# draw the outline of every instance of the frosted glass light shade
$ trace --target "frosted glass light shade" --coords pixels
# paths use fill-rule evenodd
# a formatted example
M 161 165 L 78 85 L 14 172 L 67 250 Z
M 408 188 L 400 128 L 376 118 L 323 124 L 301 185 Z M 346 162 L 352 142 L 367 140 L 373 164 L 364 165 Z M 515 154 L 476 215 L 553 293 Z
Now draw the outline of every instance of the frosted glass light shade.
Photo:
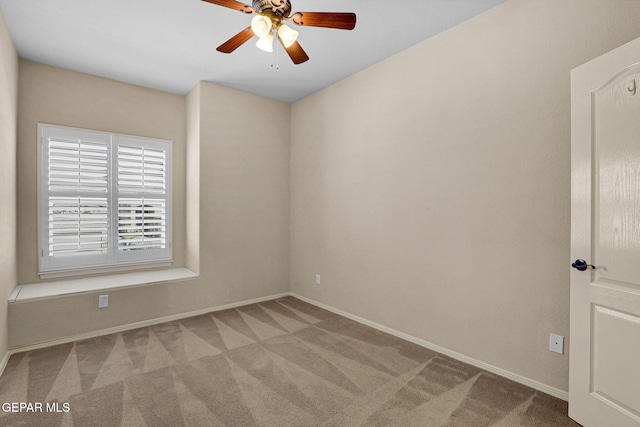
M 264 37 L 271 33 L 272 23 L 270 19 L 264 16 L 256 15 L 251 22 L 251 27 L 254 33 L 259 37 Z
M 256 44 L 257 47 L 264 51 L 269 53 L 273 52 L 273 35 L 270 33 L 265 36 L 260 37 L 257 43 Z
M 298 32 L 283 24 L 278 28 L 278 34 L 285 48 L 288 48 L 297 40 Z

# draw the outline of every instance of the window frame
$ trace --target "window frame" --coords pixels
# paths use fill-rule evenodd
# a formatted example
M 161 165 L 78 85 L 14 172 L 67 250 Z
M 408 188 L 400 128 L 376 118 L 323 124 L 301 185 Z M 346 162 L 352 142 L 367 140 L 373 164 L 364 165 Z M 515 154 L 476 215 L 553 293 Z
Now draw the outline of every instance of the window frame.
M 123 271 L 144 268 L 169 266 L 173 263 L 172 250 L 173 231 L 172 226 L 172 141 L 129 135 L 41 123 L 38 123 L 38 175 L 37 179 L 38 197 L 37 215 L 38 219 L 38 274 L 42 279 Z M 55 258 L 49 255 L 49 198 L 57 196 L 62 197 L 103 197 L 107 199 L 107 232 L 108 250 L 106 254 L 84 254 L 78 256 Z M 46 148 L 50 138 L 69 138 L 69 136 L 77 137 L 83 141 L 103 143 L 107 145 L 107 164 L 108 184 L 104 193 L 75 192 L 73 196 L 63 194 L 64 191 L 49 190 L 49 158 Z M 165 200 L 165 248 L 161 249 L 121 251 L 118 245 L 119 228 L 118 224 L 119 198 L 152 198 Z M 120 191 L 118 187 L 118 149 L 120 145 L 130 147 L 143 147 L 151 149 L 162 149 L 165 153 L 165 194 L 160 196 L 142 191 Z M 75 258 L 73 262 L 67 262 L 71 257 Z M 71 189 L 66 193 L 74 193 Z

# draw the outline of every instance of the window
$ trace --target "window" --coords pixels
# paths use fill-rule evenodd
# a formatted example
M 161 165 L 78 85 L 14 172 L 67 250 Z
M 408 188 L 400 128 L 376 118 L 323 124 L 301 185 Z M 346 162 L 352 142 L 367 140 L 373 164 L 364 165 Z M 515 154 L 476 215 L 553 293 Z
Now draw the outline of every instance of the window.
M 45 276 L 47 272 L 66 272 L 70 274 L 79 269 L 111 270 L 124 269 L 151 263 L 168 264 L 171 260 L 171 142 L 48 125 L 39 125 L 41 158 L 39 222 L 40 248 L 40 274 Z

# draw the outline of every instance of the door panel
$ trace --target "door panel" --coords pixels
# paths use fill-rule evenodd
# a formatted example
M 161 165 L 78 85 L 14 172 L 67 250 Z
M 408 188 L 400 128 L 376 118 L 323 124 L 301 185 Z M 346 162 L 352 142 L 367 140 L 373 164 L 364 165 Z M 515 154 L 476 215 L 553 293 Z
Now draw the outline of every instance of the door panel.
M 616 76 L 601 88 L 595 91 L 592 97 L 593 125 L 594 171 L 595 178 L 593 206 L 594 222 L 593 260 L 603 267 L 596 270 L 594 278 L 610 280 L 635 286 L 640 286 L 640 217 L 640 74 L 636 66 Z
M 572 71 L 572 215 L 571 252 L 572 260 L 582 258 L 597 268 L 571 272 L 571 301 L 569 415 L 585 427 L 615 426 L 620 427 L 640 427 L 640 38 Z
M 640 419 L 640 373 L 636 370 L 628 368 L 638 363 L 637 356 L 640 352 L 640 343 L 637 339 L 640 334 L 640 317 L 602 306 L 595 305 L 593 309 L 593 335 L 592 383 L 591 392 L 593 393 L 613 407 L 618 406 Z

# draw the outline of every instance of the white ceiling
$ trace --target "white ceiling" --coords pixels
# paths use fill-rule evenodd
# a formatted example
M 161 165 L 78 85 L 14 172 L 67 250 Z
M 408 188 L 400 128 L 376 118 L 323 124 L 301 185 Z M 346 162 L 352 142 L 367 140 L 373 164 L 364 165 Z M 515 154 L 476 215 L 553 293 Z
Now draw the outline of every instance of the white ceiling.
M 252 16 L 198 0 L 0 0 L 0 4 L 19 54 L 23 58 L 51 65 L 183 95 L 189 92 L 199 80 L 209 81 L 287 103 L 292 103 L 411 46 L 506 1 L 504 0 L 292 0 L 292 11 L 356 12 L 357 24 L 353 31 L 294 26 L 299 32 L 298 41 L 310 57 L 309 61 L 300 65 L 294 65 L 282 48 L 270 55 L 256 48 L 253 41 L 248 42 L 229 55 L 216 52 L 216 47 L 249 25 Z

